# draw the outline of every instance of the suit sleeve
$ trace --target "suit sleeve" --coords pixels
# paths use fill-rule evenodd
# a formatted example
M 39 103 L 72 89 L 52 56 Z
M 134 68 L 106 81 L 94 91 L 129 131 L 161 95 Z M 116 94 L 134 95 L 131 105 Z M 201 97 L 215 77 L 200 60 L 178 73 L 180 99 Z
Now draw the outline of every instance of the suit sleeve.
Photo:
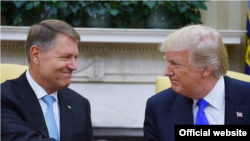
M 86 140 L 83 141 L 93 141 L 93 131 L 92 127 L 91 114 L 91 109 L 89 101 L 88 100 L 87 107 L 87 125 L 86 129 L 87 127 L 86 132 L 87 130 Z
M 144 128 L 144 141 L 158 141 L 158 137 L 157 132 L 156 123 L 153 112 L 150 101 L 150 99 L 147 101 L 145 113 Z
M 42 135 L 39 134 L 34 131 L 27 122 L 25 122 L 21 116 L 20 112 L 23 112 L 16 109 L 18 109 L 15 105 L 12 100 L 7 100 L 9 99 L 4 96 L 7 93 L 3 94 L 3 91 L 1 91 L 1 139 L 4 141 L 56 141 L 55 139 L 49 138 L 43 138 Z

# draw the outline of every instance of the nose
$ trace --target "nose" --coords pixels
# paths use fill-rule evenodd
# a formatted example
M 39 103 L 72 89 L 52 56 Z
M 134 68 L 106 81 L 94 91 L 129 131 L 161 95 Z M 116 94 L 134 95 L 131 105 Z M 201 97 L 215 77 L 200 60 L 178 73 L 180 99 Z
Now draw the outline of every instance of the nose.
M 77 62 L 75 58 L 70 59 L 70 62 L 68 64 L 68 68 L 70 68 L 72 70 L 77 70 Z
M 170 76 L 174 75 L 174 73 L 172 69 L 174 67 L 171 67 L 171 63 L 168 63 L 166 69 L 164 73 L 165 76 Z

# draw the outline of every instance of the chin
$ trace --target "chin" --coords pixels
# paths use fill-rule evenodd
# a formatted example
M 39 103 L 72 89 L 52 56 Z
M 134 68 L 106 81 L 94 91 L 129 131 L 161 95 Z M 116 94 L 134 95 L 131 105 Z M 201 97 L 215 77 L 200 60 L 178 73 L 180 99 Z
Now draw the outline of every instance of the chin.
M 67 87 L 71 84 L 69 83 L 67 83 L 66 82 L 65 87 Z
M 70 85 L 70 81 L 69 83 L 65 82 L 63 82 L 62 84 L 61 82 L 61 86 L 60 84 L 61 88 L 65 88 L 69 86 Z
M 171 87 L 174 92 L 176 92 L 177 88 L 175 84 L 174 86 L 172 83 Z
M 180 94 L 182 92 L 177 88 L 179 87 L 175 86 L 172 85 L 171 87 L 174 92 Z

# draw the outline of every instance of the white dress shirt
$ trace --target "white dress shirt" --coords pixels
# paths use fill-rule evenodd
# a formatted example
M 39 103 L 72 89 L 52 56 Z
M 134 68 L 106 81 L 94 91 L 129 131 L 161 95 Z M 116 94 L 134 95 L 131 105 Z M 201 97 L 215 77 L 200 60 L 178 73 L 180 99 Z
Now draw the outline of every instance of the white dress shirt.
M 42 109 L 45 121 L 46 121 L 45 115 L 47 108 L 47 107 L 46 103 L 41 99 L 48 94 L 47 93 L 39 84 L 38 84 L 34 81 L 29 72 L 29 68 L 26 72 L 26 76 L 29 83 L 31 87 L 35 93 L 40 104 Z M 49 94 L 55 98 L 55 100 L 53 104 L 53 110 L 56 123 L 58 128 L 59 137 L 60 139 L 60 121 L 59 108 L 59 104 L 57 96 L 57 91 L 55 92 L 51 94 Z
M 205 99 L 209 104 L 204 110 L 205 113 L 207 118 L 210 125 L 224 125 L 225 109 L 225 85 L 224 78 L 225 77 L 221 76 L 214 87 L 203 99 Z M 193 99 L 193 115 L 194 125 L 196 120 L 196 115 L 199 107 L 198 107 L 196 103 L 197 103 L 198 99 Z

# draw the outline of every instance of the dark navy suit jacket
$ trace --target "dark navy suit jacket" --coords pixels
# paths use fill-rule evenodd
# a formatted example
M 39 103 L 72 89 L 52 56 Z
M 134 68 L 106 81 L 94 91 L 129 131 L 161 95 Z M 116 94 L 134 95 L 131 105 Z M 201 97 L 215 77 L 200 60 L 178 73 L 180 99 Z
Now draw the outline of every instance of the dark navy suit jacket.
M 144 141 L 175 141 L 175 125 L 194 125 L 192 108 L 193 100 L 177 94 L 170 88 L 155 95 L 148 99 L 146 107 L 145 115 L 144 128 Z M 248 125 L 250 124 L 250 83 L 245 82 L 230 78 L 228 76 L 224 76 L 225 84 L 225 94 L 226 92 L 225 101 L 225 125 L 239 125 L 243 124 Z M 243 117 L 237 118 L 236 112 L 242 112 Z
M 19 78 L 12 80 L 7 81 L 1 84 L 1 135 L 2 141 L 55 141 L 54 139 L 50 138 L 48 132 L 42 110 L 38 100 L 34 92 L 29 84 L 24 72 Z M 88 100 L 84 98 L 80 95 L 72 90 L 68 88 L 63 89 L 58 91 L 58 97 L 60 108 L 60 141 L 93 141 L 93 136 L 91 119 L 90 114 L 90 105 Z

